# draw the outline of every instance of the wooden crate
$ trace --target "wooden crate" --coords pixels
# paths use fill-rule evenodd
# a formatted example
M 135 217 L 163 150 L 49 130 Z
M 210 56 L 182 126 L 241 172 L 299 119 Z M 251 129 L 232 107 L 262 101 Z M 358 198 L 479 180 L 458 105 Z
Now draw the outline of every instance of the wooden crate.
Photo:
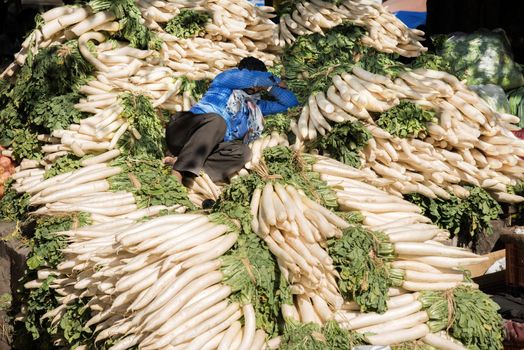
M 505 243 L 506 257 L 506 284 L 510 292 L 514 294 L 524 291 L 524 235 L 520 235 L 511 233 L 513 234 L 505 234 L 501 235 L 501 240 Z

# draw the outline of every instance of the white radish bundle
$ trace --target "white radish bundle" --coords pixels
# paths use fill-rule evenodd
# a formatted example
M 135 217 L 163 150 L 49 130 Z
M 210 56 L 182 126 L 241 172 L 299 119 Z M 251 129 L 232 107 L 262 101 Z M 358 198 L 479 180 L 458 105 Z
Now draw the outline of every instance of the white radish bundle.
M 382 188 L 395 195 L 419 193 L 431 198 L 449 198 L 449 191 L 462 198 L 465 194 L 458 183 L 467 183 L 484 188 L 498 199 L 512 203 L 524 200 L 518 196 L 507 194 L 507 184 L 515 184 L 520 178 L 519 170 L 523 161 L 517 155 L 523 152 L 524 144 L 503 126 L 497 124 L 497 113 L 492 110 L 453 76 L 446 73 L 419 69 L 414 72 L 402 73 L 397 81 L 404 81 L 403 86 L 393 82 L 388 78 L 368 72 L 354 65 L 352 73 L 333 77 L 333 85 L 328 90 L 327 96 L 328 106 L 334 105 L 336 113 L 330 113 L 322 99 L 310 98 L 298 121 L 298 127 L 294 131 L 300 141 L 316 139 L 331 129 L 330 121 L 336 123 L 361 119 L 373 136 L 362 154 L 365 163 L 364 168 L 374 179 L 378 174 L 380 179 L 367 181 Z M 394 136 L 375 125 L 368 112 L 384 111 L 398 104 L 399 99 L 416 96 L 416 104 L 426 101 L 428 106 L 436 110 L 440 125 L 430 123 L 428 129 L 430 136 L 424 140 L 414 138 L 404 139 Z M 421 95 L 433 93 L 431 100 Z M 364 110 L 365 115 L 357 110 L 357 105 Z M 314 96 L 324 96 L 321 92 Z M 388 181 L 380 182 L 381 178 Z
M 295 8 L 285 9 L 286 13 L 282 14 L 280 23 L 279 44 L 282 46 L 293 43 L 296 39 L 295 35 L 303 35 L 313 33 L 321 33 L 340 24 L 345 20 L 349 20 L 366 29 L 369 33 L 361 39 L 363 44 L 373 47 L 379 51 L 398 54 L 407 57 L 416 57 L 427 50 L 420 43 L 425 33 L 415 30 L 409 29 L 383 6 L 379 4 L 355 0 L 349 0 L 343 1 L 338 5 L 319 0 L 313 0 L 296 3 Z
M 256 190 L 251 201 L 251 213 L 253 217 L 252 227 L 255 232 L 264 239 L 270 250 L 277 258 L 281 270 L 291 284 L 292 294 L 307 295 L 312 293 L 318 295 L 334 309 L 341 307 L 342 299 L 334 282 L 336 275 L 329 256 L 321 245 L 328 238 L 340 235 L 340 229 L 345 228 L 348 224 L 329 211 L 300 193 L 293 187 L 289 185 L 285 186 L 278 183 L 267 183 L 263 190 Z
M 73 283 L 76 294 L 91 298 L 88 304 L 93 315 L 86 325 L 97 325 L 97 340 L 133 334 L 133 341 L 121 340 L 115 348 L 133 343 L 145 349 L 158 349 L 169 344 L 173 346 L 187 342 L 196 349 L 200 348 L 243 316 L 246 322 L 241 341 L 242 346 L 249 349 L 254 341 L 257 345 L 264 339 L 256 329 L 253 306 L 247 304 L 241 309 L 240 305 L 226 302 L 232 288 L 219 282 L 224 278 L 219 269 L 221 263 L 217 259 L 236 242 L 236 233 L 229 233 L 215 240 L 209 231 L 203 231 L 213 244 L 213 249 L 202 250 L 199 246 L 163 258 L 151 251 L 177 238 L 183 246 L 188 240 L 195 240 L 199 226 L 204 228 L 209 220 L 204 215 L 173 215 L 154 219 L 144 224 L 133 223 L 111 229 L 100 231 L 102 226 L 85 227 L 67 232 L 71 243 L 65 251 L 65 261 L 58 266 L 52 288 L 62 289 Z M 139 228 L 147 226 L 156 235 L 144 250 L 140 249 L 137 254 L 132 252 L 149 241 L 136 240 L 148 235 L 148 231 Z M 133 313 L 114 322 L 104 322 L 114 313 L 127 310 Z M 66 311 L 62 305 L 48 315 L 55 318 Z M 26 288 L 37 288 L 39 282 L 29 283 Z M 43 281 L 48 275 L 41 273 L 38 278 Z M 190 262 L 196 258 L 201 262 L 195 265 Z M 63 303 L 69 303 L 70 299 L 62 299 Z M 214 248 L 218 246 L 224 246 L 218 251 Z M 138 242 L 134 246 L 127 242 Z M 178 226 L 173 226 L 174 222 L 179 222 Z

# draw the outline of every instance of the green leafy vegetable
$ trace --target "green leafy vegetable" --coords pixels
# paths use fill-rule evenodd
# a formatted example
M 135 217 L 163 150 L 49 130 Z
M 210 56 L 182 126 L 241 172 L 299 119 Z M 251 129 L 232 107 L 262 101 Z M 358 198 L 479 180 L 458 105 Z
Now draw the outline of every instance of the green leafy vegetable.
M 283 75 L 284 68 L 282 62 L 280 61 L 277 61 L 273 62 L 273 65 L 268 67 L 268 72 L 272 73 L 274 75 L 279 77 Z
M 261 328 L 274 337 L 278 334 L 278 322 L 281 305 L 281 300 L 285 298 L 280 296 L 281 292 L 278 288 L 282 280 L 281 274 L 276 260 L 262 240 L 250 230 L 249 232 L 243 231 L 234 248 L 221 258 L 222 262 L 222 271 L 224 275 L 224 283 L 232 288 L 231 300 L 241 304 L 251 303 L 255 309 L 257 322 L 257 328 Z
M 289 147 L 278 146 L 264 150 L 264 160 L 270 174 L 282 178 L 278 180 L 302 190 L 312 199 L 320 203 L 328 208 L 338 208 L 337 197 L 331 188 L 322 180 L 317 172 L 311 171 L 311 165 L 316 161 L 314 157 L 306 154 L 302 154 L 294 153 Z
M 519 203 L 514 205 L 516 208 L 516 212 L 513 216 L 516 220 L 514 223 L 518 225 L 524 225 L 524 203 Z M 524 181 L 520 181 L 520 182 L 513 186 L 509 186 L 508 189 L 508 193 L 510 193 L 515 194 L 520 196 L 524 196 Z
M 26 306 L 27 310 L 26 316 L 24 320 L 25 329 L 27 330 L 33 339 L 38 339 L 42 336 L 46 336 L 47 329 L 43 327 L 40 321 L 40 317 L 47 312 L 57 307 L 58 303 L 52 289 L 48 286 L 51 284 L 55 277 L 51 275 L 45 280 L 40 288 L 30 290 L 28 294 L 23 296 L 23 300 Z M 42 342 L 49 344 L 52 342 Z M 47 333 L 47 338 L 50 336 Z
M 207 79 L 201 80 L 194 80 L 190 79 L 184 76 L 176 79 L 182 79 L 181 91 L 184 93 L 188 93 L 193 99 L 198 100 L 203 96 L 208 89 L 211 82 L 212 81 Z
M 426 110 L 411 102 L 402 101 L 400 104 L 379 115 L 377 121 L 377 125 L 391 134 L 402 138 L 415 137 L 424 138 L 427 133 L 427 124 L 435 119 L 435 112 Z
M 438 71 L 451 72 L 451 68 L 448 61 L 447 61 L 442 57 L 438 55 L 430 53 L 423 53 L 411 62 L 410 66 L 414 69 L 422 68 L 425 69 L 434 70 Z
M 120 148 L 123 152 L 131 157 L 144 158 L 151 158 L 161 159 L 164 154 L 164 144 L 165 132 L 162 126 L 160 119 L 157 115 L 149 99 L 142 95 L 136 95 L 129 93 L 125 93 L 120 96 L 121 104 L 123 108 L 122 117 L 126 119 L 128 123 L 138 131 L 141 137 L 137 138 L 129 129 L 119 142 Z
M 330 85 L 333 76 L 349 72 L 355 64 L 374 73 L 394 76 L 405 69 L 403 65 L 395 61 L 396 56 L 379 52 L 372 48 L 362 45 L 360 40 L 366 31 L 350 22 L 346 22 L 327 31 L 323 34 L 314 34 L 299 36 L 295 43 L 286 50 L 283 56 L 284 74 L 290 89 L 294 92 L 303 104 L 312 93 L 321 91 L 325 92 Z
M 519 127 L 524 128 L 524 86 L 516 89 L 509 92 L 508 95 L 510 107 L 510 112 L 511 114 L 519 117 L 520 119 Z
M 279 16 L 281 16 L 285 14 L 290 14 L 296 9 L 296 5 L 304 2 L 304 0 L 283 0 L 276 3 L 276 9 Z M 343 3 L 343 1 L 341 0 L 326 0 L 325 2 L 334 4 L 335 5 L 339 5 Z
M 23 159 L 29 159 L 40 160 L 43 156 L 41 152 L 41 145 L 37 139 L 38 133 L 34 132 L 29 129 L 15 129 L 6 132 L 10 135 L 10 141 L 7 145 L 11 146 L 13 149 L 13 158 L 18 161 L 20 161 Z
M 220 197 L 213 208 L 214 212 L 218 212 L 226 214 L 229 218 L 239 220 L 243 232 L 251 232 L 251 224 L 252 216 L 249 208 L 253 192 L 258 187 L 263 187 L 263 180 L 257 174 L 250 174 L 234 179 L 229 185 L 224 188 Z
M 285 76 L 290 89 L 294 92 L 302 103 L 314 92 L 325 91 L 331 84 L 331 79 L 334 75 L 348 72 L 356 60 L 358 55 L 362 54 L 365 49 L 358 43 L 364 33 L 362 29 L 351 24 L 347 23 L 338 26 L 326 32 L 325 35 L 315 34 L 299 36 L 296 42 L 286 50 L 283 56 L 283 61 Z
M 68 154 L 61 157 L 56 160 L 48 170 L 44 173 L 44 179 L 46 179 L 65 173 L 73 171 L 80 168 L 82 159 L 77 156 L 73 154 Z
M 273 132 L 280 134 L 286 135 L 291 132 L 291 119 L 300 117 L 301 109 L 300 107 L 296 107 L 289 110 L 285 113 L 280 113 L 266 117 L 264 119 L 264 128 L 263 135 L 269 135 Z
M 406 342 L 391 346 L 391 350 L 437 350 L 437 349 L 421 341 L 414 341 L 412 342 Z
M 423 292 L 419 299 L 429 316 L 428 325 L 433 332 L 447 329 L 450 335 L 464 344 L 468 349 L 477 350 L 500 350 L 504 348 L 502 342 L 504 338 L 502 323 L 502 319 L 498 312 L 499 306 L 494 302 L 485 294 L 479 290 L 464 286 L 460 286 L 452 290 L 443 292 Z
M 287 322 L 282 336 L 282 340 L 279 350 L 342 350 L 353 349 L 356 345 L 365 344 L 364 337 L 357 333 L 350 332 L 340 327 L 336 321 L 329 321 L 322 327 L 313 323 L 306 324 L 291 322 Z
M 114 13 L 116 17 L 120 20 L 121 30 L 118 35 L 129 41 L 131 46 L 141 49 L 146 49 L 148 48 L 158 50 L 161 43 L 160 39 L 149 29 L 143 24 L 143 19 L 140 10 L 134 0 L 92 0 L 87 3 L 94 12 L 107 11 Z
M 451 193 L 451 199 L 434 199 L 428 198 L 420 194 L 413 194 L 405 196 L 407 200 L 417 205 L 422 209 L 422 213 L 429 218 L 438 226 L 449 231 L 453 235 L 458 235 L 460 243 L 465 244 L 469 243 L 471 239 L 483 231 L 489 234 L 492 234 L 492 228 L 491 221 L 497 219 L 499 215 L 502 211 L 500 206 L 483 188 L 467 185 L 463 186 L 471 193 L 466 199 L 461 199 Z
M 86 305 L 88 301 L 80 299 L 68 305 L 67 310 L 61 318 L 58 326 L 56 332 L 61 334 L 64 339 L 71 345 L 71 350 L 78 346 L 88 342 L 90 343 L 94 342 L 90 339 L 92 335 L 92 331 L 84 326 L 91 317 L 90 309 Z
M 43 267 L 54 268 L 63 260 L 63 255 L 61 250 L 67 247 L 67 237 L 56 233 L 70 230 L 77 227 L 85 226 L 90 223 L 89 215 L 84 213 L 65 216 L 53 217 L 42 217 L 36 220 L 36 225 L 34 235 L 30 238 L 29 245 L 31 251 L 28 257 L 27 265 L 30 270 L 36 270 Z
M 84 113 L 77 110 L 74 106 L 78 101 L 80 97 L 78 93 L 74 92 L 63 95 L 52 97 L 47 100 L 40 101 L 34 108 L 30 114 L 31 120 L 34 125 L 41 126 L 47 130 L 66 129 L 70 124 L 77 123 L 84 117 Z
M 205 26 L 210 19 L 210 15 L 206 12 L 198 11 L 187 9 L 182 9 L 179 14 L 170 20 L 167 24 L 165 28 L 166 32 L 171 34 L 178 38 L 189 38 L 205 34 Z
M 371 133 L 367 130 L 361 122 L 355 121 L 336 124 L 326 136 L 318 138 L 311 142 L 307 143 L 307 148 L 318 150 L 320 154 L 333 158 L 356 168 L 360 168 L 362 164 L 362 161 L 359 153 L 367 144 L 372 137 Z
M 437 49 L 437 53 L 442 57 L 444 61 L 448 62 L 452 72 L 455 75 L 461 80 L 466 80 L 468 85 L 481 85 L 492 84 L 501 86 L 505 90 L 519 87 L 524 85 L 524 77 L 520 68 L 516 62 L 514 62 L 510 43 L 505 33 L 500 30 L 490 31 L 481 30 L 471 33 L 462 33 L 438 36 L 433 40 Z
M 126 158 L 121 157 L 111 163 L 112 166 L 118 166 L 123 169 L 122 173 L 109 178 L 112 191 L 125 191 L 133 193 L 138 207 L 143 208 L 156 205 L 162 205 L 169 206 L 180 205 L 189 208 L 193 208 L 192 203 L 188 200 L 186 188 L 171 174 L 171 169 L 163 164 L 161 160 L 152 159 Z
M 40 158 L 40 148 L 36 137 L 38 133 L 48 133 L 56 128 L 62 128 L 81 119 L 84 115 L 72 107 L 79 100 L 78 88 L 86 82 L 92 72 L 92 66 L 83 58 L 78 49 L 78 44 L 76 40 L 72 40 L 60 45 L 56 45 L 41 49 L 35 56 L 29 55 L 25 64 L 20 71 L 14 84 L 3 82 L 0 87 L 0 122 L 4 127 L 0 140 L 1 145 L 13 147 L 15 159 L 29 158 L 36 159 Z
M 392 54 L 388 54 L 377 51 L 372 48 L 366 48 L 366 52 L 360 59 L 357 64 L 362 68 L 372 73 L 391 77 L 389 78 L 394 79 L 398 77 L 398 75 L 406 70 L 406 66 L 401 63 L 397 61 L 399 55 Z
M 14 182 L 11 178 L 5 184 L 5 189 L 4 196 L 0 200 L 0 218 L 4 220 L 12 220 L 10 221 L 24 220 L 28 212 L 30 195 L 28 193 L 20 194 L 15 190 L 12 186 Z
M 338 283 L 342 296 L 349 300 L 353 300 L 359 304 L 362 312 L 371 311 L 382 313 L 387 310 L 386 302 L 389 288 L 391 284 L 387 261 L 393 257 L 393 247 L 388 241 L 387 236 L 381 233 L 366 230 L 360 225 L 353 225 L 343 231 L 343 237 L 329 239 L 327 243 L 327 250 L 340 276 Z
M 68 348 L 74 348 L 91 338 L 91 330 L 82 328 L 90 317 L 89 310 L 85 308 L 85 301 L 78 299 L 68 304 L 66 312 L 60 319 L 59 324 L 51 325 L 50 319 L 40 320 L 43 315 L 59 306 L 58 296 L 50 286 L 56 276 L 50 275 L 39 288 L 22 291 L 16 294 L 16 305 L 24 304 L 26 309 L 24 321 L 24 327 L 16 327 L 17 335 L 15 339 L 21 344 L 18 348 L 29 348 L 31 339 L 38 340 L 38 349 L 52 350 L 52 340 L 56 335 L 68 341 Z M 82 213 L 58 217 L 42 217 L 36 220 L 34 233 L 29 240 L 30 251 L 27 262 L 27 269 L 22 281 L 30 281 L 37 277 L 36 271 L 41 268 L 55 268 L 63 260 L 62 249 L 67 246 L 67 237 L 57 233 L 90 224 L 89 214 Z M 29 332 L 29 337 L 25 336 L 25 332 Z
M 282 303 L 292 303 L 291 292 L 286 280 L 282 276 L 276 260 L 269 250 L 265 242 L 260 239 L 252 230 L 251 225 L 252 216 L 249 208 L 253 191 L 264 184 L 255 173 L 235 179 L 230 185 L 225 188 L 215 206 L 211 215 L 212 220 L 225 224 L 223 216 L 229 220 L 237 220 L 240 224 L 240 232 L 238 240 L 233 249 L 222 257 L 222 271 L 224 275 L 224 283 L 232 287 L 233 293 L 230 298 L 243 304 L 251 303 L 255 309 L 257 320 L 257 327 L 263 328 L 269 334 L 275 337 L 278 333 L 278 324 Z

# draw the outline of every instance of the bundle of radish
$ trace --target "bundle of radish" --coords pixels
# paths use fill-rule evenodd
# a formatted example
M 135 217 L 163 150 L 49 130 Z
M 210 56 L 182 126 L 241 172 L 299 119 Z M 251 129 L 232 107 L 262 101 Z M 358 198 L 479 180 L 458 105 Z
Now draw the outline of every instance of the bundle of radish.
M 388 194 L 381 190 L 357 180 L 329 175 L 320 176 L 330 185 L 337 194 L 338 200 L 343 209 L 360 211 L 364 218 L 363 223 L 372 230 L 384 232 L 389 236 L 389 240 L 394 243 L 394 250 L 401 259 L 412 259 L 423 262 L 436 267 L 453 268 L 481 262 L 486 260 L 460 248 L 445 247 L 431 240 L 446 238 L 450 234 L 446 231 L 441 229 L 436 226 L 427 224 L 430 220 L 426 217 L 421 215 L 419 207 L 397 197 Z
M 275 131 L 269 135 L 263 136 L 254 141 L 249 144 L 251 151 L 251 160 L 245 166 L 246 169 L 252 169 L 257 167 L 263 157 L 263 153 L 266 148 L 271 148 L 277 146 L 289 146 L 287 136 L 282 135 Z
M 218 348 L 222 342 L 230 344 L 237 341 L 247 349 L 260 349 L 265 341 L 265 331 L 255 329 L 259 322 L 252 305 L 245 300 L 256 301 L 256 297 L 245 289 L 251 284 L 247 270 L 240 259 L 248 248 L 244 242 L 226 256 L 219 258 L 234 245 L 238 236 L 226 226 L 212 223 L 206 215 L 168 215 L 143 223 L 135 223 L 131 220 L 123 219 L 59 233 L 69 237 L 70 243 L 64 251 L 65 261 L 57 266 L 56 270 L 40 274 L 38 280 L 26 283 L 26 288 L 35 288 L 51 275 L 50 287 L 66 297 L 60 300 L 60 306 L 44 315 L 42 319 L 51 318 L 51 324 L 55 324 L 67 311 L 68 305 L 81 298 L 90 312 L 90 318 L 83 326 L 88 327 L 96 325 L 96 342 L 105 341 L 109 338 L 120 339 L 110 349 L 126 349 L 138 344 L 145 349 L 159 349 L 169 345 L 193 349 Z M 244 330 L 240 333 L 239 319 L 244 315 Z M 262 278 L 255 264 L 251 273 Z M 251 261 L 254 257 L 248 254 L 244 259 Z M 141 239 L 148 232 L 149 241 Z M 240 301 L 231 303 L 227 298 Z
M 256 7 L 246 1 L 236 2 L 226 0 L 197 2 L 175 1 L 167 3 L 158 1 L 154 3 L 139 2 L 139 6 L 146 21 L 146 25 L 153 30 L 161 32 L 165 31 L 179 38 L 187 38 L 199 36 L 218 42 L 223 41 L 229 41 L 233 43 L 240 49 L 247 49 L 251 51 L 271 49 L 275 49 L 277 43 L 273 43 L 273 38 L 275 34 L 276 26 L 270 19 L 274 17 L 273 8 L 264 6 Z M 163 30 L 162 27 L 163 23 L 167 23 Z
M 502 336 L 500 325 L 501 319 L 497 312 L 498 307 L 483 293 L 466 286 L 462 286 L 445 292 L 426 292 L 400 295 L 391 298 L 388 302 L 389 311 L 382 314 L 367 314 L 357 315 L 353 312 L 337 313 L 337 318 L 344 317 L 342 325 L 365 336 L 366 342 L 375 345 L 390 345 L 405 342 L 420 340 L 439 349 L 465 349 L 469 348 L 488 349 L 502 349 Z M 421 270 L 430 268 L 421 264 L 416 265 L 409 263 L 411 267 Z M 346 305 L 347 310 L 352 310 L 352 305 Z M 460 324 L 461 320 L 468 324 Z M 481 321 L 478 315 L 483 315 Z
M 422 53 L 417 32 L 409 31 L 380 6 L 351 1 L 334 4 L 319 1 L 297 4 L 280 23 L 280 35 L 271 21 L 270 8 L 226 0 L 199 1 L 93 0 L 85 8 L 61 7 L 45 13 L 43 26 L 35 30 L 21 53 L 3 76 L 10 76 L 23 64 L 15 82 L 0 82 L 0 121 L 6 127 L 15 160 L 23 160 L 0 205 L 0 215 L 22 220 L 30 209 L 39 215 L 30 258 L 24 323 L 33 335 L 46 334 L 58 346 L 81 349 L 253 349 L 270 348 L 295 349 L 346 349 L 361 343 L 392 344 L 420 339 L 439 348 L 459 348 L 459 343 L 434 333 L 443 330 L 433 324 L 459 315 L 436 306 L 434 311 L 416 291 L 437 291 L 462 301 L 458 292 L 470 280 L 457 268 L 484 260 L 464 250 L 439 245 L 450 233 L 429 223 L 416 206 L 400 199 L 404 193 L 420 192 L 430 197 L 448 197 L 448 189 L 467 196 L 460 182 L 475 182 L 501 195 L 507 191 L 499 183 L 513 185 L 520 165 L 507 152 L 520 152 L 521 145 L 512 141 L 511 150 L 499 144 L 508 141 L 513 118 L 488 111 L 458 81 L 440 72 L 424 70 L 407 71 L 391 52 L 411 57 Z M 273 65 L 281 42 L 308 31 L 325 34 L 299 37 L 283 58 L 286 78 L 305 106 L 286 114 L 299 119 L 290 121 L 282 115 L 269 119 L 263 137 L 251 144 L 253 159 L 228 186 L 220 187 L 204 175 L 196 178 L 189 195 L 162 164 L 164 137 L 162 127 L 166 115 L 191 108 L 207 80 L 251 54 Z M 466 346 L 485 343 L 478 331 L 456 324 L 450 334 Z M 199 206 L 207 198 L 217 200 L 210 216 L 205 213 L 174 214 Z M 462 117 L 461 124 L 443 124 L 444 108 Z M 457 129 L 477 132 L 481 140 L 474 142 Z M 289 148 L 289 130 L 299 137 L 293 151 Z M 476 318 L 462 311 L 461 325 Z M 346 23 L 338 25 L 343 19 L 352 19 L 359 27 Z M 360 170 L 339 163 L 335 159 L 357 166 Z M 495 144 L 496 155 L 485 150 Z
M 423 40 L 424 33 L 407 27 L 384 7 L 376 3 L 357 0 L 333 1 L 325 1 L 319 0 L 298 2 L 289 0 L 282 2 L 278 10 L 281 16 L 280 27 L 280 45 L 291 44 L 296 40 L 294 35 L 303 35 L 311 33 L 321 33 L 326 30 L 334 27 L 345 21 L 351 21 L 360 26 L 364 27 L 369 33 L 362 38 L 362 43 L 383 52 L 394 53 L 407 57 L 415 57 L 428 50 L 419 43 Z
M 514 184 L 522 175 L 518 172 L 522 165 L 522 160 L 518 156 L 522 151 L 523 144 L 507 129 L 497 121 L 496 113 L 488 108 L 485 112 L 490 114 L 489 121 L 495 124 L 493 128 L 487 123 L 477 125 L 478 134 L 468 139 L 469 144 L 453 142 L 447 137 L 455 132 L 430 123 L 426 126 L 420 122 L 401 134 L 397 133 L 393 126 L 398 127 L 401 121 L 386 121 L 386 114 L 399 102 L 398 98 L 409 98 L 418 104 L 428 105 L 436 110 L 441 123 L 443 119 L 457 121 L 448 114 L 449 110 L 442 110 L 439 106 L 445 105 L 453 106 L 444 99 L 458 99 L 457 94 L 470 96 L 470 102 L 479 98 L 471 92 L 462 93 L 466 88 L 457 81 L 453 84 L 461 88 L 455 95 L 448 95 L 453 89 L 442 80 L 431 80 L 441 91 L 435 90 L 432 98 L 424 97 L 415 98 L 413 94 L 428 93 L 427 86 L 425 92 L 418 90 L 407 84 L 421 82 L 411 77 L 411 73 L 403 73 L 399 76 L 408 80 L 404 85 L 394 84 L 389 78 L 370 73 L 355 65 L 352 73 L 333 77 L 333 85 L 328 89 L 327 98 L 321 92 L 309 98 L 308 103 L 303 109 L 295 131 L 300 140 L 317 139 L 317 133 L 324 134 L 333 128 L 329 121 L 342 122 L 361 118 L 374 138 L 369 140 L 363 154 L 367 167 L 384 177 L 393 180 L 392 191 L 403 194 L 418 192 L 430 197 L 449 197 L 446 190 L 453 192 L 458 195 L 464 195 L 464 190 L 457 186 L 461 181 L 483 187 L 492 193 L 499 201 L 518 202 L 523 198 L 507 193 L 506 184 Z M 407 103 L 398 107 L 400 111 L 407 109 L 416 111 L 419 107 Z M 415 137 L 426 132 L 431 136 L 422 140 L 414 138 L 402 138 L 394 135 Z M 450 82 L 453 77 L 446 73 L 426 71 L 430 74 L 442 76 Z M 375 125 L 372 114 L 386 112 L 378 116 L 377 123 L 388 129 L 384 130 Z M 460 107 L 464 110 L 474 108 L 463 101 Z M 488 132 L 488 128 L 500 136 L 483 136 Z M 453 122 L 461 128 L 460 135 L 464 134 L 463 123 Z M 422 119 L 425 123 L 433 119 L 430 114 Z M 479 110 L 475 109 L 478 119 L 483 115 Z M 423 110 L 411 115 L 424 115 Z M 326 138 L 320 138 L 316 143 L 325 142 Z M 401 123 L 403 128 L 411 124 Z M 396 113 L 395 118 L 403 114 Z M 438 85 L 437 81 L 448 90 Z M 505 145 L 493 143 L 489 142 L 499 142 Z M 361 108 L 361 113 L 355 108 Z M 504 153 L 510 150 L 514 153 Z
M 446 292 L 422 292 L 419 298 L 423 308 L 428 313 L 429 319 L 427 323 L 432 332 L 438 332 L 445 329 L 451 336 L 462 343 L 463 347 L 452 342 L 444 337 L 438 337 L 428 336 L 422 339 L 426 343 L 441 349 L 461 349 L 465 348 L 488 349 L 502 349 L 503 333 L 500 328 L 502 319 L 498 312 L 499 306 L 492 301 L 489 297 L 480 291 L 462 286 Z
M 334 309 L 340 308 L 343 300 L 338 291 L 335 281 L 337 275 L 330 259 L 320 244 L 328 238 L 341 235 L 340 229 L 347 227 L 347 223 L 328 210 L 316 203 L 297 191 L 293 186 L 284 186 L 278 183 L 267 183 L 262 190 L 255 190 L 251 203 L 251 213 L 253 217 L 252 228 L 257 234 L 264 239 L 272 253 L 276 256 L 279 262 L 279 266 L 287 280 L 292 284 L 291 288 L 293 294 L 302 295 L 306 298 L 310 295 L 314 295 L 323 304 L 313 303 L 320 308 L 324 303 L 328 311 L 328 303 Z M 308 320 L 304 314 L 306 307 L 299 308 L 302 320 Z M 323 313 L 320 323 L 328 320 L 330 313 Z M 298 299 L 299 306 L 302 299 Z
M 194 178 L 191 184 L 189 184 L 189 191 L 188 196 L 192 202 L 194 204 L 199 207 L 202 207 L 202 202 L 208 199 L 215 201 L 220 197 L 221 191 L 221 187 L 217 185 L 211 180 L 207 174 L 203 172 L 201 175 Z
M 18 67 L 23 65 L 29 53 L 35 54 L 39 49 L 71 39 L 83 37 L 83 43 L 93 39 L 97 41 L 104 40 L 104 34 L 94 34 L 103 32 L 112 34 L 119 33 L 134 47 L 142 49 L 149 48 L 163 51 L 166 56 L 169 49 L 167 45 L 171 36 L 157 22 L 164 23 L 174 20 L 185 8 L 207 12 L 214 21 L 205 26 L 210 40 L 203 41 L 209 43 L 228 40 L 233 44 L 232 48 L 240 50 L 259 51 L 271 47 L 276 26 L 270 21 L 272 8 L 268 7 L 257 8 L 246 1 L 240 4 L 226 1 L 193 3 L 185 1 L 169 2 L 158 1 L 153 3 L 126 1 L 116 2 L 98 0 L 94 1 L 86 1 L 86 7 L 80 8 L 67 6 L 56 8 L 42 14 L 43 26 L 34 30 L 24 43 L 13 64 L 7 68 L 1 76 L 12 76 Z M 82 53 L 103 72 L 107 71 L 107 67 L 89 52 L 86 46 Z M 177 53 L 175 48 L 170 48 L 176 52 L 170 57 L 176 63 L 185 64 L 180 59 L 189 55 Z M 218 66 L 229 60 L 217 61 Z M 212 63 L 207 58 L 204 62 Z M 221 45 L 218 53 L 223 51 Z
M 321 326 L 314 323 L 301 323 L 288 320 L 285 325 L 282 337 L 274 339 L 279 341 L 279 345 L 278 349 L 287 350 L 314 350 L 327 349 L 338 350 L 351 349 L 365 342 L 363 337 L 357 333 L 351 332 L 341 328 L 335 321 L 328 321 L 325 325 Z

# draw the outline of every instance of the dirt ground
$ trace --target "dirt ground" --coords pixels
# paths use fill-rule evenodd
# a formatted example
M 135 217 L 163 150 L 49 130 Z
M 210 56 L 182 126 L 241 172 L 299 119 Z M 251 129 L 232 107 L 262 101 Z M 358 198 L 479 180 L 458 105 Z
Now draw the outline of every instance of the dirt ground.
M 8 322 L 8 317 L 7 313 L 9 309 L 11 301 L 11 294 L 18 286 L 18 281 L 22 276 L 25 266 L 25 262 L 29 249 L 22 244 L 18 239 L 11 236 L 16 227 L 14 223 L 10 222 L 0 222 L 0 350 L 11 350 L 10 343 L 11 327 Z

